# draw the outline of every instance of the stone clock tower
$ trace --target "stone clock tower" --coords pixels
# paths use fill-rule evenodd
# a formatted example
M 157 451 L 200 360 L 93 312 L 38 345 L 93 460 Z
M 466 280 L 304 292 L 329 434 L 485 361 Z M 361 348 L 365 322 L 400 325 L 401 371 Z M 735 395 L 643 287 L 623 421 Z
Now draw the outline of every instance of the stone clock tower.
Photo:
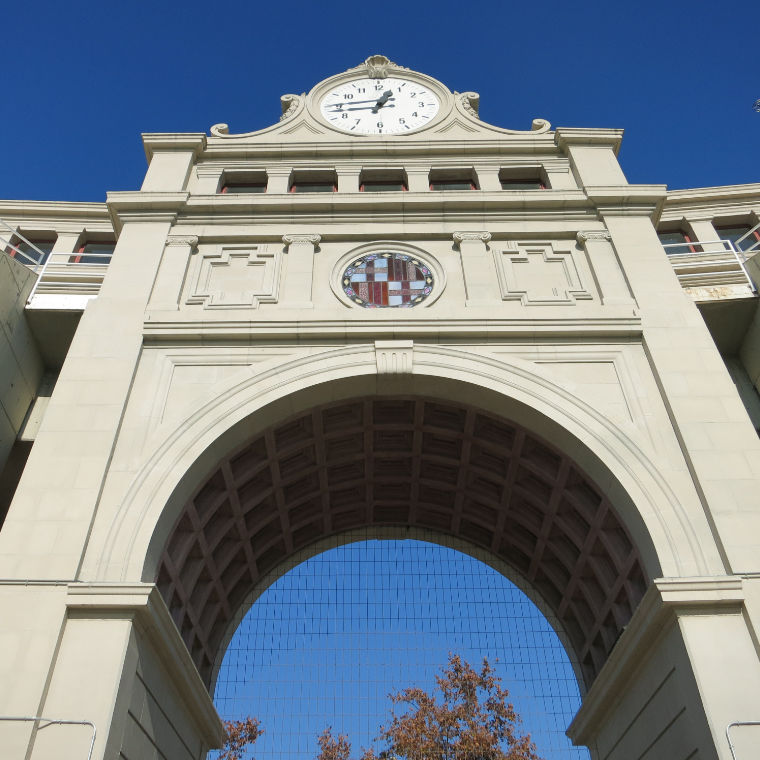
M 298 95 L 284 95 L 279 123 L 240 134 L 219 123 L 207 134 L 145 134 L 149 166 L 140 191 L 108 193 L 106 205 L 0 202 L 6 222 L 32 243 L 44 233 L 59 240 L 23 311 L 55 386 L 0 534 L 0 708 L 4 758 L 199 758 L 222 741 L 222 726 L 209 695 L 239 608 L 248 594 L 301 551 L 354 529 L 423 529 L 462 540 L 481 556 L 497 558 L 554 620 L 575 668 L 585 700 L 568 733 L 600 760 L 753 758 L 760 743 L 760 562 L 760 443 L 752 422 L 760 328 L 752 274 L 760 268 L 729 240 L 733 274 L 705 247 L 668 257 L 655 229 L 686 223 L 719 241 L 721 224 L 758 224 L 760 186 L 669 192 L 661 185 L 629 185 L 616 159 L 623 133 L 614 129 L 556 128 L 539 118 L 522 131 L 481 122 L 476 92 L 453 93 L 442 83 L 377 56 Z M 78 229 L 113 237 L 113 254 L 98 262 L 72 252 Z M 49 349 L 63 315 L 80 314 L 58 363 Z M 718 349 L 730 337 L 738 347 L 728 369 Z

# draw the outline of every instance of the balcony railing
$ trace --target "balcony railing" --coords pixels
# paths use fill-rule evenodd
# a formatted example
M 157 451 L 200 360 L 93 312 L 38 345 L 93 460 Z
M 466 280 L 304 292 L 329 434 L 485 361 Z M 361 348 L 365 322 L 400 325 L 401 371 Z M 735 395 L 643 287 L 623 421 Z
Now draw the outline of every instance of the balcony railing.
M 747 251 L 739 250 L 732 241 L 723 239 L 718 240 L 669 243 L 663 245 L 680 283 L 685 289 L 700 288 L 708 289 L 721 288 L 734 288 L 739 285 L 743 289 L 747 288 L 751 294 L 756 292 L 756 287 L 747 272 L 745 265 Z
M 106 271 L 111 259 L 112 253 L 84 252 L 45 252 L 34 243 L 26 238 L 15 228 L 0 220 L 0 227 L 8 230 L 11 235 L 0 233 L 0 241 L 6 253 L 37 273 L 37 279 L 27 299 L 27 304 L 41 307 L 82 309 L 88 299 L 98 295 Z M 10 241 L 18 239 L 25 244 L 24 248 Z

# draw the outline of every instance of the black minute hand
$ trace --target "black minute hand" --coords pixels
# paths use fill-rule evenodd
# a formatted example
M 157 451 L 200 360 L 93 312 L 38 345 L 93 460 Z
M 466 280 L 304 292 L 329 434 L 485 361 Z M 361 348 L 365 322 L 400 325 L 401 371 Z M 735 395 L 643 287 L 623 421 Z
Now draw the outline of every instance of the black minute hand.
M 376 103 L 373 109 L 372 108 L 372 113 L 378 113 L 379 109 L 383 107 L 388 100 L 392 97 L 392 91 L 387 89 Z

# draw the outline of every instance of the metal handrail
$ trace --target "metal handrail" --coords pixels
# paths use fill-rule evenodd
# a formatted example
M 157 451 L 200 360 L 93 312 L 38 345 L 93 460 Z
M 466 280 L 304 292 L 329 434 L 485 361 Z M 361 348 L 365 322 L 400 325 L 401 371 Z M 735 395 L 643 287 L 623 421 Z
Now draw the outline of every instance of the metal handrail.
M 743 235 L 737 239 L 736 244 L 739 248 L 739 244 L 754 234 L 760 232 L 760 222 Z M 755 239 L 757 241 L 745 249 L 740 249 L 745 253 L 752 251 L 760 250 L 760 240 Z
M 51 274 L 65 278 L 56 283 L 57 288 L 67 290 L 89 285 L 102 280 L 104 268 L 108 266 L 112 257 L 112 253 L 78 252 L 53 252 L 48 257 L 39 273 L 37 280 L 28 297 L 27 303 L 31 302 L 41 286 L 50 285 Z M 84 281 L 75 279 L 73 275 L 82 275 L 82 270 L 88 267 L 97 267 L 97 270 L 91 270 L 90 276 Z M 88 261 L 76 261 L 86 257 Z
M 760 721 L 733 721 L 726 726 L 726 735 L 730 750 L 733 760 L 737 760 L 735 752 L 735 748 L 731 739 L 730 730 L 732 727 L 749 726 L 760 726 Z
M 752 292 L 756 292 L 756 288 L 745 267 L 746 256 L 744 251 L 737 249 L 735 243 L 727 239 L 689 241 L 661 244 L 676 269 L 701 268 L 709 266 L 725 266 L 729 264 L 733 267 L 733 271 L 741 272 L 743 278 L 749 286 Z M 680 282 L 695 277 L 702 277 L 710 273 L 693 274 L 681 273 L 676 272 Z M 699 248 L 699 250 L 669 253 L 669 250 L 678 249 L 683 249 L 684 247 Z M 703 258 L 711 255 L 720 257 L 718 258 Z M 717 248 L 708 248 L 711 246 L 720 246 Z
M 51 725 L 89 725 L 92 729 L 92 733 L 87 760 L 91 760 L 93 752 L 96 736 L 96 726 L 92 721 L 86 720 L 52 719 L 41 716 L 0 716 L 0 721 L 31 722 L 44 722 L 40 729 L 45 728 Z
M 12 233 L 11 237 L 15 236 L 19 238 L 39 254 L 39 258 L 35 259 L 25 252 L 21 250 L 16 246 L 12 244 L 10 240 L 6 240 L 4 237 L 0 236 L 0 242 L 4 243 L 6 246 L 35 266 L 35 271 L 37 271 L 47 255 L 42 251 L 33 243 L 26 238 L 15 228 L 7 224 L 4 220 L 0 219 L 0 224 Z

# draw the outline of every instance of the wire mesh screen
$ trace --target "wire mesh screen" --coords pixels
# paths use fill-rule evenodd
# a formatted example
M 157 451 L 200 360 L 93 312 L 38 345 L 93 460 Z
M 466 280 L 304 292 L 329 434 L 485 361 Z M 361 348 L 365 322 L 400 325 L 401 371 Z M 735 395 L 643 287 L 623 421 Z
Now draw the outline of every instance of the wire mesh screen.
M 576 760 L 589 758 L 587 750 L 572 747 L 564 732 L 581 703 L 579 688 L 568 655 L 546 617 L 518 587 L 489 565 L 454 548 L 419 540 L 369 540 L 335 546 L 302 561 L 268 587 L 245 613 L 228 646 L 216 680 L 215 703 L 222 718 L 237 721 L 249 715 L 259 718 L 265 732 L 250 751 L 258 760 L 306 760 L 318 754 L 317 736 L 330 725 L 334 735 L 347 733 L 357 758 L 362 748 L 383 748 L 375 739 L 390 713 L 389 694 L 413 685 L 432 690 L 435 676 L 447 663 L 450 652 L 478 667 L 488 657 L 522 720 L 521 731 L 530 733 L 541 757 L 550 760 Z

